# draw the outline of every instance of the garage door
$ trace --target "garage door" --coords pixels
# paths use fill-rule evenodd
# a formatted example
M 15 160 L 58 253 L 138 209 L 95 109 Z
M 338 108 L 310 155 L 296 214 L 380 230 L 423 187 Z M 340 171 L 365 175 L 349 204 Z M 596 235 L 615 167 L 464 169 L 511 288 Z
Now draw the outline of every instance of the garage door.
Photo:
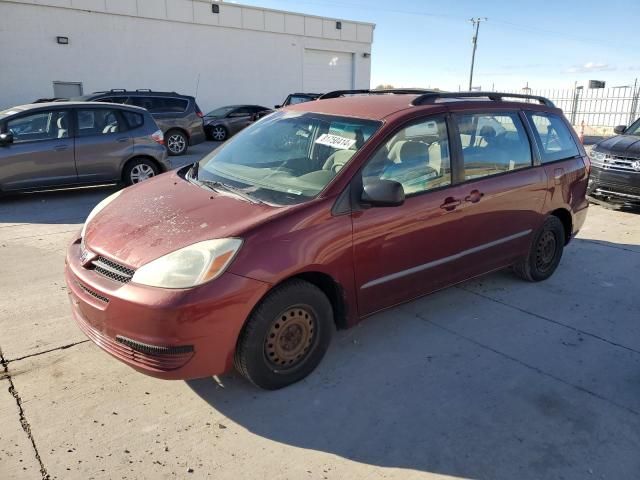
M 303 87 L 305 92 L 324 93 L 333 90 L 353 88 L 353 54 L 349 53 L 330 51 L 306 49 L 304 56 Z

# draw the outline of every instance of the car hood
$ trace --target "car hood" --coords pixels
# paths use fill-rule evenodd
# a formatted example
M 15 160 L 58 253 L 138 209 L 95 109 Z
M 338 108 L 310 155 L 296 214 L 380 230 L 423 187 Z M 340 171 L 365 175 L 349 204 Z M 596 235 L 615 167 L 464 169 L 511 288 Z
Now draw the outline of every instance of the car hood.
M 620 135 L 601 141 L 595 146 L 599 150 L 605 151 L 613 155 L 640 158 L 640 137 L 629 135 Z
M 226 192 L 216 192 L 190 183 L 173 171 L 126 189 L 90 221 L 85 232 L 85 245 L 92 252 L 110 257 L 131 267 L 137 268 L 155 259 L 189 245 L 211 239 L 240 236 L 249 229 L 275 216 L 283 213 L 291 207 L 278 207 L 253 203 Z

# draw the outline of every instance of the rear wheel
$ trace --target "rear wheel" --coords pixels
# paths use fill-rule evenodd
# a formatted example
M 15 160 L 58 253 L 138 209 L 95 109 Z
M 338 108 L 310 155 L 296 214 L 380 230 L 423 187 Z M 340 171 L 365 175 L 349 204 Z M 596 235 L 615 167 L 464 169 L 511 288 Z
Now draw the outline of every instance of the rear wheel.
M 528 255 L 524 259 L 514 266 L 515 273 L 523 279 L 528 281 L 535 282 L 545 280 L 553 274 L 557 267 L 561 259 L 565 242 L 565 233 L 563 224 L 556 216 L 550 216 L 545 221 L 543 225 L 535 234 Z
M 143 158 L 134 158 L 126 165 L 123 176 L 124 183 L 128 186 L 147 180 L 159 174 L 159 168 L 153 161 Z
M 321 290 L 314 285 L 301 280 L 291 280 L 278 287 L 266 296 L 251 315 L 244 327 L 239 338 L 234 359 L 236 368 L 242 375 L 258 387 L 271 390 L 282 388 L 302 379 L 312 372 L 321 361 L 329 345 L 333 329 L 333 311 L 330 302 Z
M 185 133 L 177 130 L 171 130 L 165 135 L 167 148 L 169 155 L 176 156 L 182 155 L 186 153 L 188 146 L 188 139 Z

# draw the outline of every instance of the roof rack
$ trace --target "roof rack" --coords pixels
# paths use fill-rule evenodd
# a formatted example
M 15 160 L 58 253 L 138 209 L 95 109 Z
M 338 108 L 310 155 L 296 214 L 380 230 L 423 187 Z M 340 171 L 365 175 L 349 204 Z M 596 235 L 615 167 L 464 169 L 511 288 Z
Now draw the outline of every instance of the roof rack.
M 405 88 L 403 89 L 364 89 L 342 90 L 331 91 L 320 96 L 317 100 L 336 98 L 346 95 L 365 94 L 423 94 L 436 93 L 435 90 L 412 88 Z
M 126 89 L 112 89 L 108 92 L 114 93 L 118 92 L 119 93 L 126 92 Z
M 443 98 L 487 98 L 493 101 L 503 101 L 504 98 L 514 98 L 535 100 L 540 103 L 549 107 L 555 108 L 555 104 L 550 100 L 545 97 L 532 95 L 513 93 L 487 92 L 429 92 L 431 93 L 426 93 L 414 99 L 411 103 L 415 106 L 431 103 L 435 103 L 436 100 Z

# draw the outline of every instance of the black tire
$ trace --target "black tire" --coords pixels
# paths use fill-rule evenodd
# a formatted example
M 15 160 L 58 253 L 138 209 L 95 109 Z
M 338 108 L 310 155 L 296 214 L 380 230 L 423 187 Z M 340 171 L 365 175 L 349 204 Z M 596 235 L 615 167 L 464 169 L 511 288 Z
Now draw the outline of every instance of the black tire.
M 167 150 L 170 156 L 178 156 L 183 155 L 187 152 L 188 146 L 189 141 L 185 133 L 179 130 L 170 130 L 165 134 L 165 138 Z
M 224 142 L 228 137 L 228 130 L 224 126 L 220 125 L 215 125 L 210 128 L 210 136 L 211 140 L 215 141 Z
M 160 174 L 159 166 L 154 162 L 145 158 L 133 158 L 126 165 L 123 172 L 123 181 L 127 187 L 143 181 Z
M 527 281 L 536 282 L 545 280 L 553 274 L 560 262 L 565 244 L 565 230 L 561 221 L 556 216 L 550 216 L 545 221 L 542 226 L 535 234 L 532 241 L 528 255 L 521 261 L 513 266 L 514 272 L 521 278 Z
M 303 379 L 315 369 L 325 355 L 331 339 L 334 327 L 332 306 L 328 299 L 318 287 L 305 281 L 295 279 L 286 282 L 269 293 L 255 309 L 244 326 L 237 343 L 234 361 L 236 369 L 253 384 L 263 389 L 272 390 L 282 388 Z

